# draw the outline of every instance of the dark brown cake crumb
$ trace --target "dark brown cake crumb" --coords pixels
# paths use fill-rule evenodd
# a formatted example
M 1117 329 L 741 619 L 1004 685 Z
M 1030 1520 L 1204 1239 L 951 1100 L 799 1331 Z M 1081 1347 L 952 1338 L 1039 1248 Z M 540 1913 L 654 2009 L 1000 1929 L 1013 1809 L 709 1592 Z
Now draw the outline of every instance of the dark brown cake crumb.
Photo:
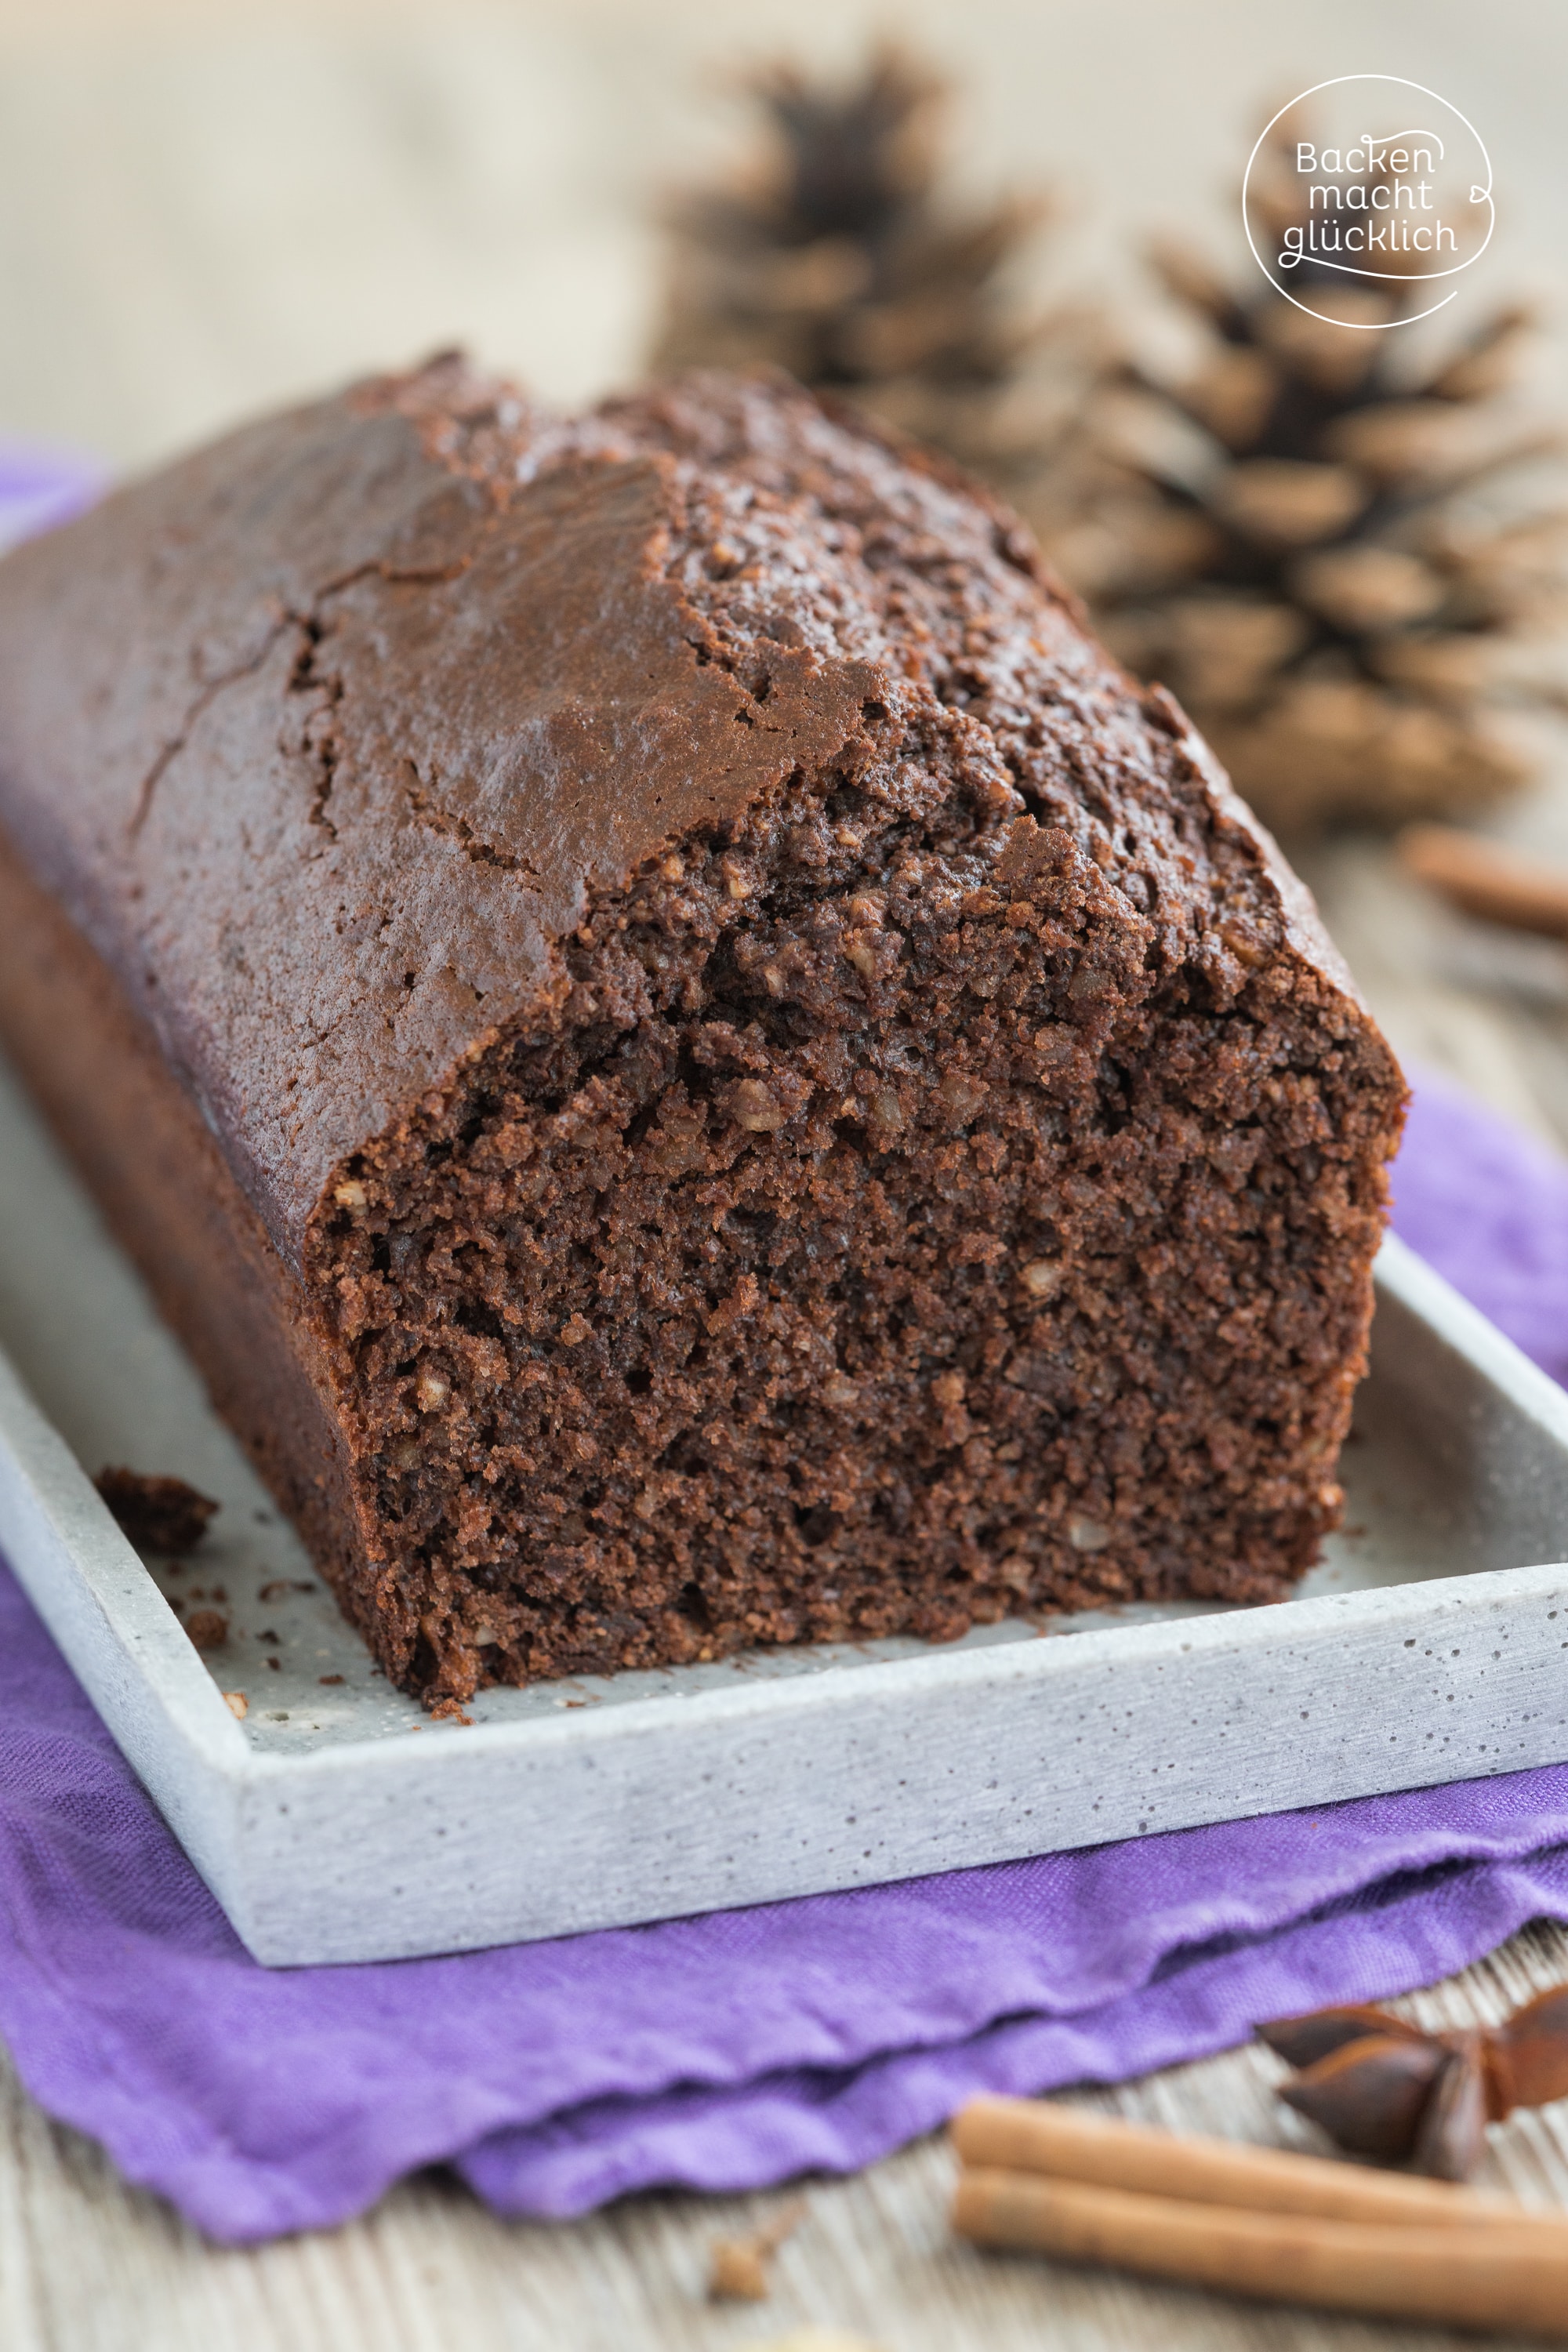
M 194 1611 L 185 1622 L 185 1630 L 194 1645 L 203 1651 L 218 1648 L 227 1641 L 229 1631 L 228 1621 L 217 1611 L 205 1608 Z
M 108 1466 L 93 1483 L 123 1532 L 138 1549 L 177 1557 L 189 1553 L 200 1541 L 220 1506 L 178 1477 L 136 1472 L 124 1466 Z

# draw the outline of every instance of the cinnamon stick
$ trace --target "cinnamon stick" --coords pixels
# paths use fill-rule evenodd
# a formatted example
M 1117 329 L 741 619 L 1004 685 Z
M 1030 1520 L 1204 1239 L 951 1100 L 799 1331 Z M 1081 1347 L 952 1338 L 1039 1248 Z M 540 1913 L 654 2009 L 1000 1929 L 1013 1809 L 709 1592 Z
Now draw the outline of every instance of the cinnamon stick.
M 1398 852 L 1405 869 L 1465 911 L 1508 927 L 1558 939 L 1568 939 L 1568 868 L 1521 852 L 1462 829 L 1429 824 L 1407 825 L 1398 837 Z
M 1568 2231 L 1557 2242 L 1502 2220 L 1483 2231 L 1438 2226 L 1396 2226 L 1250 2210 L 1013 2171 L 974 2168 L 962 2172 L 952 2211 L 955 2230 L 977 2243 L 1108 2265 L 1260 2298 L 1449 2326 L 1525 2332 L 1568 2341 Z
M 1331 2159 L 1216 2139 L 1180 2136 L 1048 2102 L 985 2096 L 971 2101 L 953 2120 L 951 2139 L 965 2164 L 1051 2177 L 1200 2204 L 1393 2227 L 1505 2229 L 1561 2249 L 1568 2261 L 1568 2218 L 1541 2214 L 1440 2181 L 1384 2174 Z

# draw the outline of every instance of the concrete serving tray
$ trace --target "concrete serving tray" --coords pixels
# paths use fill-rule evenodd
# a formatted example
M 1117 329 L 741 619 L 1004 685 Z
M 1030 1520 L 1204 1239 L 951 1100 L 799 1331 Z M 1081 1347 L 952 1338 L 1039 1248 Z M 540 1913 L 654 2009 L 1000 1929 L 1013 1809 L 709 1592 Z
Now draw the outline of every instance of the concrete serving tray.
M 0 1546 L 107 1723 L 252 1953 L 268 1964 L 361 1960 L 482 1946 L 770 1900 L 1568 1759 L 1568 1397 L 1397 1242 L 1383 1250 L 1372 1370 L 1344 1459 L 1348 1524 L 1291 1603 L 1247 1612 L 1193 1602 L 982 1629 L 943 1648 L 907 1640 L 748 1655 L 715 1664 L 481 1695 L 470 1727 L 432 1723 L 375 1673 L 37 1117 L 0 1073 Z M 184 1569 L 139 1559 L 89 1483 L 107 1462 L 182 1475 L 223 1502 L 213 1532 Z M 171 1605 L 222 1607 L 232 1627 L 224 1648 L 198 1654 Z M 247 1695 L 242 1724 L 223 1692 Z

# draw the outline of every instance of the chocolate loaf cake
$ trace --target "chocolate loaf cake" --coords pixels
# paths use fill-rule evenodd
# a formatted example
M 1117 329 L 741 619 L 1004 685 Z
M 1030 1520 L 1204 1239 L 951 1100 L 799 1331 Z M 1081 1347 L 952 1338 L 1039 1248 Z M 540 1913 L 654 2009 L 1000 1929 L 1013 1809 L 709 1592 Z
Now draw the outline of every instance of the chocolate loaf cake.
M 487 1683 L 709 1657 L 742 1644 L 962 1628 L 1010 1612 L 1184 1593 L 1268 1601 L 1307 1567 L 1341 1504 L 1334 1467 L 1363 1356 L 1401 1078 L 1303 895 L 1167 696 L 1140 689 L 1102 654 L 1010 518 L 961 481 L 773 379 L 696 378 L 562 423 L 447 360 L 245 429 L 0 563 L 0 1029 L 233 1423 L 391 1676 L 442 1706 Z

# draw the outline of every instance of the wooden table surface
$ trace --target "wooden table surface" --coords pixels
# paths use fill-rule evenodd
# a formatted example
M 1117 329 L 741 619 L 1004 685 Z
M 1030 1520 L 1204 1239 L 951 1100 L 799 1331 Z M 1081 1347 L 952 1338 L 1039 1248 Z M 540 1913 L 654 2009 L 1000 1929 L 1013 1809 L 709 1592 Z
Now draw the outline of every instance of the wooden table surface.
M 27 0 L 0 0 L 0 426 L 95 445 L 118 462 L 142 462 L 255 406 L 459 335 L 563 397 L 630 373 L 655 291 L 644 194 L 712 142 L 704 71 L 772 45 L 840 54 L 881 16 L 870 0 L 754 0 L 743 16 L 685 0 L 455 0 L 441 8 L 344 0 L 58 0 L 47 18 Z M 127 2187 L 89 2141 L 47 2119 L 7 2072 L 0 2073 L 0 2345 L 5 2352 L 693 2352 L 851 2340 L 889 2352 L 1136 2347 L 1429 2352 L 1462 2338 L 1257 2306 L 965 2249 L 947 2234 L 950 2157 L 930 2140 L 843 2182 L 812 2182 L 766 2305 L 713 2307 L 703 2297 L 709 2245 L 779 2210 L 786 2192 L 740 2200 L 649 2195 L 570 2227 L 500 2223 L 440 2174 L 407 2182 L 352 2227 L 252 2251 L 215 2250 L 155 2199 Z M 1020 0 L 918 0 L 911 17 L 928 47 L 969 74 L 979 152 L 1020 179 L 1062 159 L 1082 166 L 1077 263 L 1083 268 L 1157 209 L 1207 217 L 1244 125 L 1268 89 L 1373 68 L 1425 78 L 1488 117 L 1509 205 L 1493 290 L 1553 258 L 1557 129 L 1547 100 L 1568 62 L 1568 17 L 1542 0 L 1503 0 L 1480 16 L 1452 0 L 1415 14 L 1318 0 L 1310 39 L 1284 0 L 1215 0 L 1179 12 L 1142 0 L 1051 12 Z M 1568 1148 L 1568 953 L 1449 918 L 1399 876 L 1384 844 L 1352 837 L 1303 850 L 1300 860 L 1394 1045 Z M 1082 2099 L 1173 2126 L 1305 2145 L 1308 2134 L 1270 2095 L 1277 2063 L 1249 2049 Z M 1568 1935 L 1541 1925 L 1409 2008 L 1435 2022 L 1485 2021 L 1568 1972 Z M 1568 2206 L 1568 2103 L 1494 2131 L 1486 2178 L 1532 2203 Z M 1568 856 L 1568 761 L 1546 741 L 1547 786 L 1498 823 L 1513 838 Z
M 569 2226 L 498 2221 L 448 2179 L 432 2173 L 395 2189 L 369 2217 L 339 2231 L 238 2252 L 205 2244 L 158 2200 L 127 2188 L 90 2142 L 46 2119 L 8 2075 L 0 2088 L 0 2339 L 8 2352 L 1417 2352 L 1456 2351 L 1472 2337 L 1251 2305 L 1023 2257 L 984 2255 L 951 2239 L 945 2221 L 953 2168 L 942 2140 L 928 2139 L 847 2180 L 805 2184 L 805 2216 L 777 2258 L 767 2304 L 711 2305 L 704 2290 L 712 2240 L 758 2227 L 795 2197 L 794 2190 L 735 2199 L 650 2194 Z M 1310 2135 L 1270 2095 L 1279 2063 L 1249 2048 L 1108 2091 L 1074 2095 L 1082 2104 L 1184 2130 L 1305 2147 Z M 1399 2005 L 1425 2021 L 1447 2026 L 1491 2020 L 1568 1973 L 1568 1935 L 1540 1924 L 1462 1976 Z M 1568 2206 L 1568 2102 L 1496 2128 L 1481 2181 L 1536 2206 Z

